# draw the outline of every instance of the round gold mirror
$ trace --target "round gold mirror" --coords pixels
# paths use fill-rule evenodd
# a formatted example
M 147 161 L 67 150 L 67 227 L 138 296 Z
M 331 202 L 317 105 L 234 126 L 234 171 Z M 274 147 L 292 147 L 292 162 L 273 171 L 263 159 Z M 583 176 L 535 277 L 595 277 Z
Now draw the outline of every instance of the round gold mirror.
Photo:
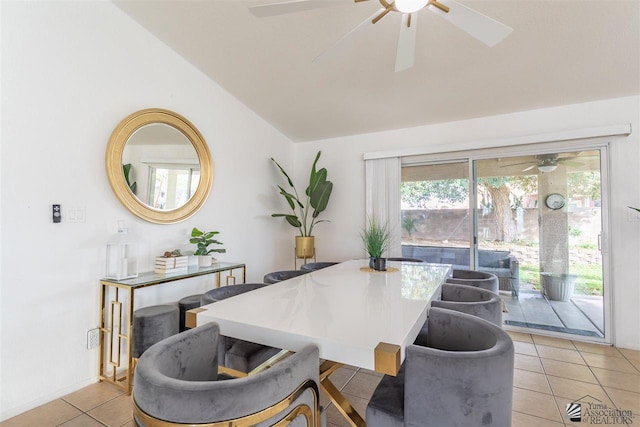
M 206 200 L 211 189 L 213 174 L 210 152 L 204 139 L 196 127 L 185 118 L 176 113 L 161 109 L 146 109 L 134 113 L 124 119 L 111 134 L 107 150 L 106 165 L 108 178 L 113 191 L 126 208 L 139 217 L 151 222 L 163 224 L 174 223 L 187 219 L 199 210 Z

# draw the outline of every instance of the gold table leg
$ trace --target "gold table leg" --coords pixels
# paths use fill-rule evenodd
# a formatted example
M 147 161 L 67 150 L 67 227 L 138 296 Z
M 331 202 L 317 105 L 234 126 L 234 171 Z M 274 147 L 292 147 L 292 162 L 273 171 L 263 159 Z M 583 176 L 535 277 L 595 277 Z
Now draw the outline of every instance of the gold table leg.
M 266 370 L 270 368 L 275 364 L 279 362 L 293 354 L 293 352 L 286 350 L 280 350 L 278 353 L 259 365 L 246 375 L 251 376 L 257 374 Z
M 346 398 L 329 379 L 329 375 L 344 364 L 330 361 L 324 361 L 320 367 L 320 388 L 329 398 L 339 411 L 347 420 L 351 426 L 358 427 L 366 427 L 366 423 Z
M 134 363 L 132 356 L 132 345 L 131 338 L 133 331 L 132 313 L 133 309 L 133 291 L 127 287 L 122 287 L 105 282 L 101 282 L 101 306 L 99 358 L 99 380 L 109 382 L 124 389 L 129 394 L 131 393 Z M 123 367 L 121 356 L 123 355 L 127 363 L 125 372 L 118 375 L 118 369 Z M 129 313 L 125 313 L 125 304 L 121 299 L 121 293 L 127 298 L 126 308 Z

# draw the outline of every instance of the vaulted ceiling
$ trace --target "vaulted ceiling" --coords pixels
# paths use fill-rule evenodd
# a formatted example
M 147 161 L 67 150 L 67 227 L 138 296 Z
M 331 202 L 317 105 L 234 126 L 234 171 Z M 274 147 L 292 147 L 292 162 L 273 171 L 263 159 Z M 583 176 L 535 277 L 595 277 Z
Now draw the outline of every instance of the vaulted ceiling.
M 114 1 L 118 7 L 279 130 L 296 142 L 416 126 L 638 94 L 640 90 L 640 0 L 461 0 L 457 1 L 514 28 L 513 33 L 491 49 L 428 10 L 419 11 L 418 19 L 415 65 L 406 71 L 393 72 L 401 15 L 396 12 L 390 13 L 334 60 L 322 63 L 312 61 L 382 6 L 379 1 L 327 0 L 333 6 L 283 15 L 259 18 L 250 13 L 249 7 L 277 2 L 273 0 L 189 0 L 135 1 Z

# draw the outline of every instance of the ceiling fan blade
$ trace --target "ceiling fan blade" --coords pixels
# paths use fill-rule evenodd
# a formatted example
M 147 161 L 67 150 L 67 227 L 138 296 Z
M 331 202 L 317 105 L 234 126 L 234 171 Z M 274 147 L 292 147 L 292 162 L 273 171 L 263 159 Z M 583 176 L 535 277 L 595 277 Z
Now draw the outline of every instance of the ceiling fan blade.
M 584 166 L 584 163 L 574 161 L 561 158 L 557 160 L 557 163 L 563 164 L 564 165 L 571 166 L 575 167 Z
M 439 15 L 451 23 L 469 34 L 487 45 L 493 47 L 509 35 L 513 29 L 495 20 L 461 4 L 453 0 L 439 0 L 439 3 L 444 5 L 449 8 L 449 12 L 445 12 L 430 3 L 428 8 L 433 12 Z
M 338 42 L 314 59 L 313 62 L 325 62 L 333 59 L 349 48 L 360 34 L 364 33 L 374 25 L 372 21 L 388 9 L 381 8 L 341 38 Z
M 290 0 L 276 3 L 273 3 L 249 7 L 250 12 L 257 17 L 266 17 L 311 10 L 325 7 L 329 7 L 352 2 L 345 0 Z
M 533 164 L 533 166 L 535 166 L 537 162 L 533 161 L 529 161 L 527 162 L 523 162 L 512 164 L 498 166 L 501 168 L 504 168 L 509 167 L 521 165 Z
M 534 164 L 522 170 L 524 172 L 534 169 L 536 166 L 536 164 Z
M 557 159 L 560 160 L 573 160 L 577 159 L 584 160 L 588 159 L 599 158 L 599 156 L 597 155 L 590 155 L 586 156 L 575 156 L 561 157 Z
M 584 158 L 586 157 L 573 156 L 570 156 L 566 157 L 559 157 L 555 160 L 572 160 L 577 159 Z
M 413 13 L 409 14 L 403 14 L 400 28 L 395 67 L 395 72 L 399 72 L 410 68 L 414 65 L 417 27 L 417 13 Z

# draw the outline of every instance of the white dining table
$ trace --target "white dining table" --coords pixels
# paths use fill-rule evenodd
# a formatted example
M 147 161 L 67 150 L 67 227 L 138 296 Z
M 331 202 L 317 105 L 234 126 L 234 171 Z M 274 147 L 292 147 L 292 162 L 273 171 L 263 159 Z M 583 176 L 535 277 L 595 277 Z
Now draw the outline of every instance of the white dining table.
M 405 262 L 387 262 L 387 272 L 372 271 L 368 267 L 368 260 L 350 260 L 201 307 L 196 316 L 197 326 L 211 321 L 220 324 L 220 334 L 294 352 L 309 344 L 318 345 L 320 358 L 328 361 L 321 365 L 321 387 L 352 425 L 365 425 L 363 420 L 329 380 L 329 375 L 344 364 L 395 375 L 404 359 L 406 347 L 414 341 L 425 321 L 430 301 L 439 298 L 440 285 L 451 275 L 451 265 Z

